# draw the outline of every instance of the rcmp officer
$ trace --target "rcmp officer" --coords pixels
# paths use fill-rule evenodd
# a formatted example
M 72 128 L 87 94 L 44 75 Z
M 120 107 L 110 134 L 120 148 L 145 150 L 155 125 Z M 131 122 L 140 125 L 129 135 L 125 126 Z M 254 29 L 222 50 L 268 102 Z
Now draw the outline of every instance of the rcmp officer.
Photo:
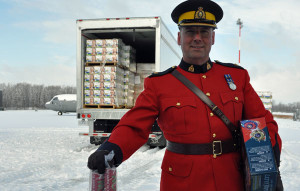
M 183 57 L 178 67 L 174 67 L 160 73 L 151 75 L 144 81 L 144 90 L 138 98 L 134 108 L 127 112 L 113 131 L 108 140 L 100 146 L 98 150 L 89 157 L 88 164 L 89 169 L 97 169 L 102 174 L 105 169 L 104 156 L 113 150 L 115 154 L 114 162 L 117 166 L 127 159 L 140 147 L 146 143 L 153 123 L 156 119 L 168 142 L 162 165 L 161 184 L 160 189 L 164 191 L 174 191 L 178 190 L 191 191 L 200 190 L 215 191 L 240 191 L 244 189 L 241 166 L 241 155 L 236 148 L 236 143 L 231 133 L 221 119 L 201 100 L 183 84 L 170 73 L 175 70 L 183 75 L 205 93 L 223 112 L 234 125 L 239 126 L 238 122 L 243 119 L 251 119 L 265 116 L 278 166 L 280 161 L 281 141 L 278 131 L 278 127 L 271 113 L 265 109 L 259 97 L 251 86 L 248 72 L 241 67 L 233 64 L 227 64 L 216 61 L 212 62 L 209 57 L 210 50 L 215 41 L 215 34 L 216 24 L 223 18 L 223 12 L 220 6 L 211 0 L 188 0 L 178 5 L 171 14 L 173 21 L 179 25 L 178 41 L 183 53 Z M 278 190 L 283 189 L 280 183 Z

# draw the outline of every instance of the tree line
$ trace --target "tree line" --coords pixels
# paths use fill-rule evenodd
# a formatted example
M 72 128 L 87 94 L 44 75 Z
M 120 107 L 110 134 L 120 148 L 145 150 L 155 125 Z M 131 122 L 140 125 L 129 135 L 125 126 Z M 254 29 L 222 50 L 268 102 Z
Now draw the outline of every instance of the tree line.
M 2 102 L 5 109 L 45 109 L 45 103 L 51 100 L 55 95 L 62 94 L 76 94 L 76 87 L 68 86 L 53 86 L 35 85 L 27 83 L 8 84 L 0 83 L 0 90 L 2 90 L 2 94 L 3 98 Z
M 76 94 L 76 87 L 68 86 L 53 86 L 35 85 L 27 83 L 8 84 L 0 83 L 0 90 L 2 90 L 3 96 L 3 107 L 7 109 L 45 109 L 45 103 L 51 100 L 55 95 L 62 94 Z M 272 109 L 273 112 L 288 112 L 293 113 L 298 108 L 300 108 L 300 102 L 284 104 L 282 103 L 278 103 L 273 100 Z
M 285 104 L 281 103 L 277 103 L 276 101 L 273 101 L 272 107 L 272 111 L 275 112 L 282 112 L 293 113 L 297 110 L 295 109 L 300 109 L 300 102 L 289 103 Z

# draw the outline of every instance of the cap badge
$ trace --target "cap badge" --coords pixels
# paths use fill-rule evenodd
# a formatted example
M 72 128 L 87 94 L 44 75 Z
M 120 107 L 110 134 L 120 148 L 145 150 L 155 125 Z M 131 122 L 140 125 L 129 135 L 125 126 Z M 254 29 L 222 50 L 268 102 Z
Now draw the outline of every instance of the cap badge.
M 188 69 L 189 72 L 194 72 L 194 66 L 192 64 Z
M 199 7 L 197 11 L 195 12 L 194 19 L 206 19 L 206 15 L 205 12 L 204 12 L 202 7 Z
M 234 83 L 234 82 L 230 74 L 225 74 L 224 76 L 230 89 L 234 91 L 234 89 L 235 91 L 237 87 L 236 86 Z

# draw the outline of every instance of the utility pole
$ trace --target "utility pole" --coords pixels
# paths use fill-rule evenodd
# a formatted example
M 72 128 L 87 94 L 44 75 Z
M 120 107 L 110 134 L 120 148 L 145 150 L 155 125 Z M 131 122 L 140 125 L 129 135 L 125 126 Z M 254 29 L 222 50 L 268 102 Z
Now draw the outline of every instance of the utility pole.
M 243 23 L 240 18 L 238 19 L 236 24 L 239 25 L 239 59 L 238 60 L 240 66 L 240 60 L 241 52 L 240 48 L 241 50 L 241 30 L 243 26 Z

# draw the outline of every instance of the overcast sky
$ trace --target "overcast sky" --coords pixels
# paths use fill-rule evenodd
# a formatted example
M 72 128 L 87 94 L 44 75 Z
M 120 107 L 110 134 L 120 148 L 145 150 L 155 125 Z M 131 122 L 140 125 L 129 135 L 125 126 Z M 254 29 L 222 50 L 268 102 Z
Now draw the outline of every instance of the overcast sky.
M 170 14 L 173 9 L 182 0 L 70 0 L 0 0 L 0 83 L 12 83 L 25 82 L 34 84 L 55 85 L 76 85 L 76 19 L 131 17 L 161 16 L 164 22 L 176 38 L 177 34 L 177 27 L 171 19 Z M 241 65 L 249 71 L 252 84 L 257 91 L 271 91 L 275 101 L 285 103 L 300 102 L 300 80 L 300 14 L 299 10 L 300 0 L 215 0 L 223 8 L 224 16 L 218 25 L 216 32 L 216 41 L 211 53 L 211 59 L 219 60 L 223 62 L 238 63 L 238 27 L 236 23 L 237 19 L 241 18 L 243 22 L 241 46 Z

